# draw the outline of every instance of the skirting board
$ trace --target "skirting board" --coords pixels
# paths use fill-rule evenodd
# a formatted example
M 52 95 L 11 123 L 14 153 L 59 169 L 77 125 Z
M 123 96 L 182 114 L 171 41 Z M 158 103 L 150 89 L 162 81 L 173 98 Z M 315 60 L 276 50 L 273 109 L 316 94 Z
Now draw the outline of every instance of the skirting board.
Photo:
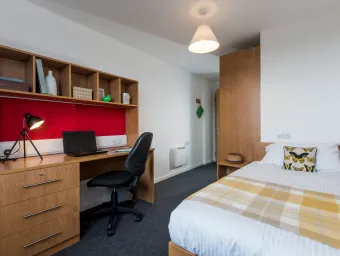
M 196 168 L 200 166 L 206 165 L 211 163 L 216 162 L 213 160 L 211 160 L 204 163 L 204 162 L 197 164 L 194 165 L 177 171 L 173 172 L 170 173 L 161 177 L 155 179 L 154 182 L 154 183 L 158 183 L 159 182 L 167 179 L 177 175 L 188 171 Z
M 206 165 L 217 161 L 213 160 L 210 160 L 205 162 Z
M 155 179 L 154 182 L 154 183 L 158 183 L 159 182 L 167 179 L 177 175 L 188 171 L 196 168 L 200 166 L 205 165 L 205 163 L 201 162 L 203 163 L 200 163 L 187 167 L 183 169 L 177 170 L 179 171 L 172 172 L 168 174 L 161 177 Z

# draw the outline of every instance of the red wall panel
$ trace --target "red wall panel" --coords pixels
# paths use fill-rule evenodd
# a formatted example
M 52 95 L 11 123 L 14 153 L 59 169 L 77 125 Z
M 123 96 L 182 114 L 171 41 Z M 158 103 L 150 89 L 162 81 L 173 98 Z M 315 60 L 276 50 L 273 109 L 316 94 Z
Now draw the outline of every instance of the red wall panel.
M 61 138 L 61 132 L 65 130 L 94 130 L 97 136 L 120 135 L 125 134 L 125 110 L 99 106 L 75 105 L 67 103 L 49 102 L 22 99 L 0 98 L 0 142 L 5 141 L 14 141 L 20 133 L 22 126 L 22 120 L 25 113 L 29 113 L 41 117 L 46 121 L 37 129 L 28 132 L 32 139 L 50 139 Z

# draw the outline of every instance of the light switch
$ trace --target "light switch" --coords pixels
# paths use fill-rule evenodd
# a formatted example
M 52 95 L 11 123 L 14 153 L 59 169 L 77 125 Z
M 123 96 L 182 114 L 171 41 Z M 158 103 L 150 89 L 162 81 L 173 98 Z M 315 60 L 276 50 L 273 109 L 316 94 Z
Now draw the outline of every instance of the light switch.
M 277 139 L 286 140 L 287 140 L 291 139 L 291 134 L 286 132 L 282 132 L 277 134 Z

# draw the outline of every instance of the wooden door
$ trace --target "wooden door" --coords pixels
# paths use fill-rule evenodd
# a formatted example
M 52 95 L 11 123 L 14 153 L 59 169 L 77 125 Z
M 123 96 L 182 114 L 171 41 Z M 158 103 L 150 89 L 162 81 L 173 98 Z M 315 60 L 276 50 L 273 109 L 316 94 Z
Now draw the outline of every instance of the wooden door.
M 224 160 L 228 153 L 240 153 L 246 160 L 253 161 L 253 153 L 254 143 L 260 141 L 260 48 L 256 47 L 250 49 L 244 50 L 220 57 L 220 79 L 219 102 L 219 116 L 218 157 L 219 161 Z

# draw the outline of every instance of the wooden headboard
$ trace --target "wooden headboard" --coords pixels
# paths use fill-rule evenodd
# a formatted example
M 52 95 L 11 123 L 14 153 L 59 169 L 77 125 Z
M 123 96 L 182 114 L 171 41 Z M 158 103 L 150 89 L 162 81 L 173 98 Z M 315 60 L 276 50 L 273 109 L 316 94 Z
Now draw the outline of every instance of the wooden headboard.
M 253 159 L 254 161 L 258 161 L 262 160 L 266 153 L 266 147 L 271 144 L 273 144 L 274 143 L 266 142 L 256 142 L 254 145 Z M 338 148 L 340 152 L 340 145 L 338 145 Z M 286 144 L 289 145 L 289 143 Z
M 262 160 L 266 153 L 266 147 L 271 144 L 273 144 L 274 143 L 266 142 L 255 142 L 254 147 L 254 151 L 253 155 L 254 161 L 258 161 Z

